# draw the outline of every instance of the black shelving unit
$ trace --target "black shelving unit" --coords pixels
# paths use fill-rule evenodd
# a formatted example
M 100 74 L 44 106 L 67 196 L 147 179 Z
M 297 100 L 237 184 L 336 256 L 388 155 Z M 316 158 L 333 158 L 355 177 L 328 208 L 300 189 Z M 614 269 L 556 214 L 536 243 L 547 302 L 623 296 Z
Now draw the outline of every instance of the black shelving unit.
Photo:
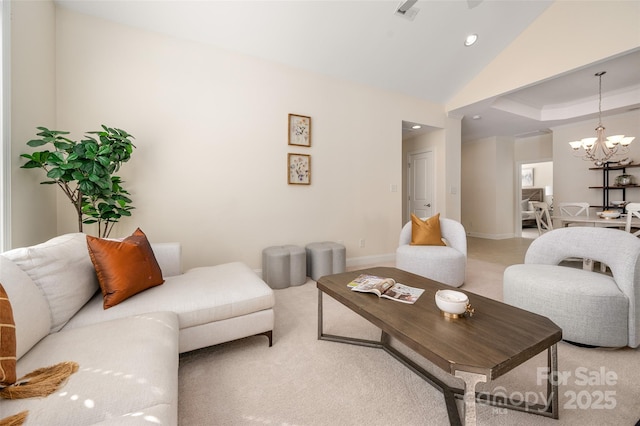
M 602 186 L 589 186 L 590 189 L 602 189 L 602 206 L 593 206 L 596 207 L 601 207 L 604 209 L 614 208 L 616 206 L 611 206 L 609 200 L 609 191 L 613 190 L 622 191 L 621 197 L 621 201 L 626 201 L 626 190 L 632 188 L 640 188 L 640 185 L 636 184 L 624 185 L 616 185 L 610 183 L 610 171 L 620 171 L 620 174 L 625 174 L 627 168 L 635 168 L 640 167 L 640 164 L 632 164 L 624 166 L 620 165 L 617 163 L 605 163 L 605 165 L 601 167 L 592 167 L 588 170 L 598 170 L 603 172 Z

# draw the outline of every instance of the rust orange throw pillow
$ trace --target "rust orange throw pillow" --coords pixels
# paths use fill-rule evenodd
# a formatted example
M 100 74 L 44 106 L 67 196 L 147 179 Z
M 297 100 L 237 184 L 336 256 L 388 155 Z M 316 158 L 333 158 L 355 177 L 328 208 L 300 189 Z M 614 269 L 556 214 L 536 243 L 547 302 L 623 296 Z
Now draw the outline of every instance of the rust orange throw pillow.
M 8 386 L 16 382 L 16 334 L 13 313 L 8 296 L 0 282 L 0 387 Z
M 96 272 L 103 296 L 103 304 L 104 310 L 112 307 L 130 297 L 149 288 L 162 284 L 164 281 L 162 273 L 145 234 L 138 228 L 132 235 L 121 241 L 106 240 L 87 235 L 87 241 L 89 253 Z
M 439 213 L 423 221 L 412 213 L 411 215 L 412 225 L 412 237 L 410 245 L 425 245 L 444 246 L 445 244 L 442 240 L 439 217 Z

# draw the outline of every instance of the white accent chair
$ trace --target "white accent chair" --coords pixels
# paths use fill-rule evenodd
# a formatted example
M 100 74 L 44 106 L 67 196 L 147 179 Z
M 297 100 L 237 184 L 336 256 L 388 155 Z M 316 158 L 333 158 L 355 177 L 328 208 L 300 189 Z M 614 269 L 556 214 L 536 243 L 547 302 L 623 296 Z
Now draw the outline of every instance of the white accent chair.
M 576 343 L 595 346 L 612 347 L 628 346 L 634 348 L 640 346 L 640 240 L 629 233 L 617 229 L 596 227 L 568 227 L 547 232 L 533 241 L 526 252 L 524 263 L 510 266 L 504 271 L 503 292 L 503 302 L 547 317 L 563 329 L 563 339 Z M 562 261 L 571 257 L 586 258 L 606 264 L 610 269 L 610 274 L 559 265 Z
M 402 228 L 399 239 L 399 246 L 396 252 L 396 267 L 403 270 L 455 287 L 459 287 L 464 283 L 466 266 L 467 250 L 466 232 L 462 224 L 454 220 L 440 217 L 440 226 L 442 238 L 446 240 L 446 246 L 410 245 L 412 234 L 412 222 L 410 221 Z

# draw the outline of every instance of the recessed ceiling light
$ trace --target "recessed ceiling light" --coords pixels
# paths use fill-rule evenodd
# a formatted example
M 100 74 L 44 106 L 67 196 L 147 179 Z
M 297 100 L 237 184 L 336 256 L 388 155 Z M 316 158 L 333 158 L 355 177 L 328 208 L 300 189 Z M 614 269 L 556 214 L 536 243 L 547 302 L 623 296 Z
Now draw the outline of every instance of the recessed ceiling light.
M 473 120 L 478 120 L 482 118 L 480 115 L 475 115 L 473 116 L 472 117 Z
M 423 126 L 419 125 L 414 125 L 413 124 L 412 129 L 419 129 Z
M 467 36 L 465 40 L 464 45 L 468 47 L 469 46 L 473 45 L 477 40 L 478 39 L 478 35 L 476 34 L 471 34 Z

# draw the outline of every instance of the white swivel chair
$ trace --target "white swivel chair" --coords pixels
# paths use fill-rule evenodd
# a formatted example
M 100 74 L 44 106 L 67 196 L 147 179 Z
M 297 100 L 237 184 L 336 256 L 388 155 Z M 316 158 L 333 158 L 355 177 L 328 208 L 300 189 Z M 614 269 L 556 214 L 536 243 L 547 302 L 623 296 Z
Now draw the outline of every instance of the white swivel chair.
M 637 237 L 640 236 L 640 228 L 634 232 L 632 232 L 631 222 L 633 218 L 640 218 L 640 203 L 628 203 L 625 208 L 627 213 L 627 217 L 625 229 L 626 232 L 630 232 Z
M 440 229 L 442 238 L 447 242 L 447 246 L 436 246 L 410 245 L 412 237 L 412 222 L 410 221 L 402 228 L 399 239 L 399 246 L 396 252 L 396 267 L 403 270 L 455 287 L 459 287 L 464 283 L 466 266 L 467 246 L 466 231 L 461 223 L 454 220 L 440 217 Z
M 553 230 L 553 225 L 550 217 L 548 204 L 545 202 L 532 201 L 531 203 L 533 207 L 539 234 L 540 235 L 548 231 Z
M 640 346 L 640 240 L 618 229 L 594 227 L 570 227 L 557 229 L 546 233 L 533 241 L 526 252 L 524 263 L 507 267 L 503 279 L 503 298 L 504 302 L 547 317 L 563 329 L 563 340 L 589 345 L 615 347 L 629 346 L 633 348 Z M 605 274 L 560 265 L 568 257 L 587 258 L 609 265 L 611 273 Z

